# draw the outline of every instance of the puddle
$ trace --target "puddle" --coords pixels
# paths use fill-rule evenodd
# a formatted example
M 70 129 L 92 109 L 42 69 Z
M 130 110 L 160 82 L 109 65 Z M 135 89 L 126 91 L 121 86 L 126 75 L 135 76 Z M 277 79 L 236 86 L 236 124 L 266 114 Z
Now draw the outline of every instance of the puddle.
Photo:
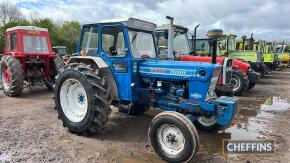
M 268 135 L 272 132 L 267 125 L 268 121 L 276 117 L 275 113 L 280 112 L 286 111 L 286 110 L 290 109 L 290 104 L 287 100 L 280 97 L 272 97 L 268 98 L 260 99 L 255 99 L 241 98 L 239 110 L 229 127 L 216 133 L 212 133 L 199 131 L 201 144 L 204 148 L 212 153 L 221 153 L 222 147 L 222 139 L 257 139 L 268 138 L 267 134 Z
M 9 162 L 11 159 L 11 155 L 8 151 L 8 153 L 0 153 L 0 162 Z
M 280 97 L 272 97 L 274 98 L 270 98 L 266 99 L 265 103 L 261 106 L 261 111 L 273 111 L 277 112 L 284 111 L 288 109 L 290 109 L 290 103 L 287 102 L 289 101 Z

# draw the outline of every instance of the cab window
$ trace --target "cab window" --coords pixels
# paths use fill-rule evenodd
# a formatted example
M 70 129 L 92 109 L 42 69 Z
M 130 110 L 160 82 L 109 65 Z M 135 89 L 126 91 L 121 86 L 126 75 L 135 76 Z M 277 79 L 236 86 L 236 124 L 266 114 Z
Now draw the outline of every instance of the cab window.
M 125 43 L 124 36 L 123 32 L 122 27 L 118 26 L 106 26 L 103 28 L 102 35 L 102 48 L 106 55 L 110 57 L 123 57 L 126 55 L 127 51 L 127 50 L 125 47 Z
M 129 33 L 129 39 L 130 41 L 132 54 L 134 58 L 140 58 L 144 57 L 149 58 L 156 58 L 156 53 L 154 41 L 153 36 L 151 33 L 149 33 L 134 31 L 130 30 Z
M 15 33 L 14 32 L 11 36 L 11 50 L 15 52 L 15 50 L 16 52 L 18 47 L 17 42 L 17 34 Z
M 5 40 L 5 47 L 6 51 L 10 51 L 10 34 L 7 34 Z
M 81 51 L 85 51 L 90 54 L 94 54 L 98 53 L 98 26 L 87 26 L 83 27 L 83 33 L 81 47 Z

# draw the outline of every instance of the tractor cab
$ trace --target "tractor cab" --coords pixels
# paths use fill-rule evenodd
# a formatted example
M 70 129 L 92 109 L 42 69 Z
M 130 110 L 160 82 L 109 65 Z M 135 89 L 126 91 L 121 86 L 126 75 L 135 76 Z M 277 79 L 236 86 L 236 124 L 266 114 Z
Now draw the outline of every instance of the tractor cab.
M 68 53 L 68 51 L 67 47 L 63 46 L 54 46 L 52 49 L 55 54 L 56 52 L 57 56 L 59 56 L 66 64 L 68 60 L 71 55 Z
M 274 52 L 274 50 L 275 44 L 272 42 L 261 41 L 261 49 L 262 49 L 261 51 L 263 52 L 264 62 L 268 67 L 270 70 L 274 70 L 279 67 L 280 62 L 278 56 L 278 54 Z
M 195 47 L 196 47 L 195 55 L 200 56 L 211 56 L 211 51 L 212 51 L 209 41 L 209 39 L 203 38 L 205 39 L 200 38 L 202 39 L 196 39 L 196 43 Z M 190 40 L 190 42 L 193 42 L 193 40 Z
M 68 51 L 67 47 L 63 46 L 54 46 L 52 49 L 54 53 L 55 53 L 59 56 L 68 56 L 69 55 L 67 49 Z
M 54 78 L 57 74 L 57 70 L 61 68 L 63 65 L 62 61 L 57 58 L 56 54 L 52 51 L 50 39 L 49 34 L 47 29 L 33 26 L 15 26 L 17 27 L 8 28 L 4 35 L 4 53 L 1 59 L 1 70 L 0 81 L 2 81 L 5 94 L 9 96 L 19 96 L 22 92 L 23 86 L 25 82 L 27 86 L 28 85 L 46 85 L 51 91 L 54 83 Z
M 225 53 L 229 58 L 236 59 L 247 62 L 251 65 L 251 67 L 254 71 L 259 73 L 263 76 L 269 73 L 269 69 L 267 65 L 265 64 L 264 63 L 264 57 L 263 55 L 261 43 L 257 41 L 255 41 L 252 34 L 250 38 L 247 38 L 247 36 L 242 36 L 241 39 L 236 39 L 236 35 L 229 35 L 232 37 L 227 37 L 227 39 L 229 47 L 226 51 Z M 230 48 L 231 45 L 231 50 Z
M 217 94 L 220 95 L 224 94 L 225 95 L 233 95 L 233 88 L 231 82 L 232 60 L 224 57 L 220 57 L 212 56 L 210 50 L 214 50 L 208 48 L 212 46 L 208 44 L 210 43 L 212 44 L 212 40 L 218 39 L 211 37 L 203 40 L 203 42 L 198 42 L 194 45 L 200 54 L 199 56 L 194 56 L 190 48 L 190 43 L 188 37 L 188 29 L 182 26 L 173 24 L 173 18 L 167 17 L 171 22 L 168 24 L 157 27 L 156 32 L 158 48 L 159 48 L 159 54 L 160 58 L 171 59 L 183 61 L 198 62 L 213 63 L 217 63 L 222 65 L 222 72 L 220 76 L 218 81 Z
M 276 45 L 274 48 L 274 52 L 279 55 L 278 56 L 278 57 L 281 64 L 280 66 L 283 67 L 288 67 L 290 64 L 290 55 L 289 50 L 288 52 L 289 47 L 283 43 L 283 44 Z
M 178 61 L 172 60 L 163 60 L 158 58 L 154 34 L 156 28 L 156 24 L 133 18 L 127 19 L 118 19 L 102 21 L 101 23 L 87 24 L 82 26 L 78 43 L 77 52 L 78 56 L 73 56 L 65 67 L 59 73 L 55 87 L 55 99 L 56 109 L 64 126 L 74 133 L 95 133 L 107 122 L 111 112 L 110 105 L 118 107 L 120 112 L 137 115 L 153 107 L 157 107 L 165 111 L 156 116 L 151 123 L 148 132 L 150 142 L 155 152 L 163 159 L 169 162 L 186 162 L 194 157 L 197 151 L 199 139 L 194 126 L 195 121 L 202 122 L 201 126 L 208 129 L 216 129 L 217 127 L 229 125 L 237 110 L 238 102 L 236 98 L 223 96 L 218 98 L 214 92 L 221 70 L 221 66 L 217 64 Z
M 187 28 L 177 25 L 173 25 L 168 24 L 160 26 L 156 29 L 157 40 L 157 43 L 159 51 L 160 57 L 164 57 L 174 59 L 172 58 L 178 59 L 180 55 L 186 55 L 190 53 L 190 48 L 187 34 L 188 30 Z M 172 41 L 170 41 L 171 36 L 172 37 Z

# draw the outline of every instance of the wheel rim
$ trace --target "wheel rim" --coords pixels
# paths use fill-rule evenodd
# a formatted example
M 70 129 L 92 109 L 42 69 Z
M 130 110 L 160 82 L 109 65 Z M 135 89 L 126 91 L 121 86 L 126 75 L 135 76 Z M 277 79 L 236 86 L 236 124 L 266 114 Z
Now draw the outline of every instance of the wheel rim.
M 2 68 L 2 77 L 1 77 L 3 81 L 2 80 L 4 87 L 9 87 L 9 86 L 11 82 L 11 73 L 7 66 L 3 65 Z
M 211 118 L 207 118 L 203 116 L 199 116 L 201 117 L 197 117 L 199 118 L 197 119 L 200 124 L 204 126 L 208 126 L 207 127 L 215 125 L 217 121 L 217 118 L 214 116 L 209 117 Z
M 240 87 L 241 82 L 239 78 L 234 75 L 232 79 L 233 89 L 234 92 L 236 92 Z
M 158 130 L 158 142 L 160 143 L 161 147 L 165 153 L 166 152 L 168 155 L 172 156 L 175 156 L 179 154 L 184 148 L 185 144 L 185 139 L 182 133 L 176 126 L 172 125 L 164 124 L 166 125 L 162 125 Z
M 78 122 L 82 121 L 85 117 L 88 110 L 88 100 L 86 92 L 83 86 L 78 80 L 74 79 L 68 79 L 63 82 L 63 83 L 61 87 L 60 94 L 60 101 L 62 109 L 65 115 L 70 121 L 74 122 Z

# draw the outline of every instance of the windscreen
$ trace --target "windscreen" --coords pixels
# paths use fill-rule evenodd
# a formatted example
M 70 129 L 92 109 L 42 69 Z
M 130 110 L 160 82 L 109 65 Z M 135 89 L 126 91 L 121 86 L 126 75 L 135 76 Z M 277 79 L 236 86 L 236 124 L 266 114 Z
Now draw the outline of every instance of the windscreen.
M 60 48 L 58 49 L 57 50 L 57 54 L 60 55 L 67 55 L 67 49 L 65 48 Z
M 186 33 L 176 32 L 175 31 L 174 42 L 174 53 L 179 55 L 180 54 L 188 54 L 190 53 L 189 44 L 188 42 Z
M 151 33 L 149 33 L 134 31 L 130 30 L 129 33 L 129 37 L 132 53 L 133 57 L 136 58 L 146 57 L 149 58 L 156 58 L 156 53 L 154 41 L 153 36 Z
M 46 38 L 45 36 L 35 36 L 25 35 L 27 36 L 23 36 L 23 44 L 24 52 L 27 53 L 48 53 L 49 51 L 48 52 L 48 47 L 47 43 Z

